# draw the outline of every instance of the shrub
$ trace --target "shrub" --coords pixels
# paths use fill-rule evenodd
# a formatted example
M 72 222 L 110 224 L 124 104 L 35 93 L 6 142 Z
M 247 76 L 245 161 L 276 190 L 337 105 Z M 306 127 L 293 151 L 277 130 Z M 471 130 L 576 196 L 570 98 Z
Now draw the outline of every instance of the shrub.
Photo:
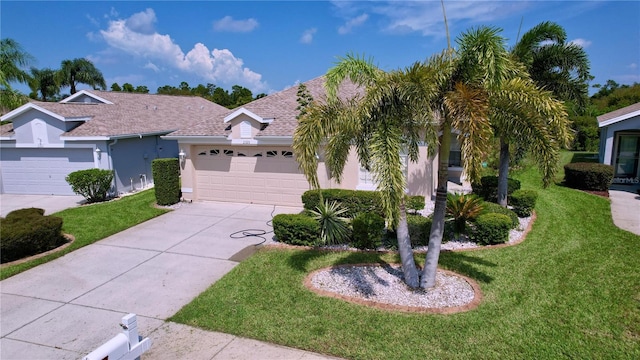
M 518 190 L 513 193 L 509 199 L 510 204 L 513 206 L 513 211 L 520 217 L 526 217 L 530 216 L 535 206 L 537 199 L 538 195 L 536 191 L 532 190 Z
M 511 221 L 508 216 L 496 213 L 489 213 L 478 216 L 470 232 L 470 239 L 475 242 L 482 245 L 488 245 L 504 243 L 508 241 L 509 235 L 509 231 L 511 227 Z
M 498 188 L 498 176 L 483 176 L 478 183 L 472 183 L 472 187 L 473 193 L 478 195 L 486 201 L 497 202 Z M 514 179 L 508 178 L 507 181 L 507 196 L 510 196 L 514 191 L 519 190 L 521 186 L 520 181 Z
M 495 203 L 489 202 L 485 202 L 483 205 L 484 209 L 482 213 L 483 214 L 495 213 L 505 215 L 510 218 L 511 222 L 511 228 L 516 228 L 519 224 L 519 219 L 517 214 L 513 211 L 507 208 L 501 206 Z
M 107 199 L 110 188 L 111 190 L 114 173 L 112 170 L 107 170 L 94 168 L 92 169 L 81 170 L 70 173 L 65 180 L 70 184 L 73 192 L 82 196 L 90 203 L 105 201 Z
M 179 178 L 180 174 L 179 160 L 176 158 L 160 158 L 152 161 L 152 171 L 156 201 L 158 205 L 171 205 L 180 201 L 181 192 L 180 189 L 180 182 Z
M 278 241 L 293 245 L 314 246 L 320 243 L 321 239 L 321 232 L 319 223 L 314 219 L 308 216 L 300 214 L 278 214 L 273 218 L 272 222 L 275 235 Z
M 336 201 L 329 202 L 329 200 L 325 200 L 325 202 L 317 206 L 315 210 L 310 211 L 314 219 L 319 222 L 321 233 L 321 239 L 324 244 L 341 244 L 346 243 L 350 235 L 349 231 L 348 218 L 342 217 L 342 216 L 347 210 Z
M 419 211 L 424 209 L 425 207 L 425 197 L 420 195 L 407 195 L 405 198 L 406 202 L 406 206 L 407 210 L 415 214 Z
M 325 201 L 336 201 L 348 210 L 344 214 L 345 217 L 354 218 L 357 214 L 367 212 L 372 212 L 384 217 L 384 213 L 379 192 L 375 191 L 352 190 L 342 189 L 323 189 L 319 190 L 310 190 L 305 192 L 302 196 L 302 201 L 306 210 L 315 210 L 320 205 L 320 192 Z
M 565 174 L 565 181 L 566 185 L 572 188 L 584 190 L 603 191 L 608 190 L 613 180 L 614 170 L 612 166 L 598 163 L 592 163 L 580 162 L 578 163 L 569 163 L 564 166 Z
M 352 221 L 352 246 L 353 246 L 359 249 L 375 249 L 382 245 L 382 236 L 384 235 L 385 223 L 384 218 L 374 213 L 360 213 Z
M 424 246 L 428 245 L 432 224 L 432 217 L 425 217 L 421 215 L 407 215 L 407 220 L 411 242 L 412 246 Z
M 9 262 L 40 253 L 53 249 L 67 242 L 61 232 L 63 221 L 61 218 L 52 216 L 44 216 L 37 211 L 32 211 L 41 209 L 31 209 L 24 209 L 8 214 L 6 218 L 0 219 L 0 237 L 2 240 L 0 243 L 0 257 L 2 263 Z
M 466 231 L 467 225 L 469 222 L 474 220 L 483 210 L 483 200 L 475 195 L 469 194 L 457 194 L 447 193 L 446 214 L 452 223 L 454 234 L 457 237 Z

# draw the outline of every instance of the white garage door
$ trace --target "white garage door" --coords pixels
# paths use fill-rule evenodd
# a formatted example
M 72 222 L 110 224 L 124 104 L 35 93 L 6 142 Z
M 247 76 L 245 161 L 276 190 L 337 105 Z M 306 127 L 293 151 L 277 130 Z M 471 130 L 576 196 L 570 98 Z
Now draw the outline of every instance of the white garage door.
M 74 194 L 65 179 L 68 174 L 74 171 L 86 169 L 94 167 L 93 154 L 92 149 L 51 149 L 3 148 L 0 152 L 0 167 L 2 179 L 2 188 L 4 193 L 19 194 L 37 194 L 70 195 Z
M 198 200 L 208 200 L 296 206 L 302 206 L 301 196 L 309 187 L 306 177 L 300 172 L 290 147 L 197 147 L 194 162 L 196 173 L 196 183 L 195 194 Z

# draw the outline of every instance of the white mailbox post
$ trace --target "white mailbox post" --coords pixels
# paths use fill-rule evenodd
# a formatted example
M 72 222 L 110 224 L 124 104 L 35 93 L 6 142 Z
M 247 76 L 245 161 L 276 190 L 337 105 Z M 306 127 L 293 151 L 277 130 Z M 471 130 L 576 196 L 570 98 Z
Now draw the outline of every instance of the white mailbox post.
M 147 338 L 140 340 L 138 333 L 136 314 L 128 314 L 122 318 L 122 323 L 120 324 L 123 329 L 122 333 L 119 334 L 83 358 L 83 360 L 133 360 L 139 358 L 141 354 L 150 349 L 151 345 L 151 340 Z

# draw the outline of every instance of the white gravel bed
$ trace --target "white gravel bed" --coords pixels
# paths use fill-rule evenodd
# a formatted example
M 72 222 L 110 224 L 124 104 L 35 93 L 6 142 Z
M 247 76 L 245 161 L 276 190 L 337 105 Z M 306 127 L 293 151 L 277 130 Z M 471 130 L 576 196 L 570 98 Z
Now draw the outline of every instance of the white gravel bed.
M 311 284 L 316 288 L 343 296 L 399 306 L 430 308 L 442 308 L 463 306 L 473 302 L 475 295 L 473 287 L 463 278 L 439 271 L 436 275 L 436 286 L 432 289 L 426 290 L 409 288 L 403 281 L 402 270 L 397 266 L 356 265 L 356 266 L 342 266 L 318 271 L 311 277 Z

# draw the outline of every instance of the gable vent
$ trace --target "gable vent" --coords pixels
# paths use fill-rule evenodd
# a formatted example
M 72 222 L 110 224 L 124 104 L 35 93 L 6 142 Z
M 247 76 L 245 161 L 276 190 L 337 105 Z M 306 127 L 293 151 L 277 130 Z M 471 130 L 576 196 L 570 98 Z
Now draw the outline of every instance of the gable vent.
M 241 122 L 240 127 L 241 138 L 251 138 L 252 136 L 252 127 L 250 123 L 250 122 L 245 120 Z

